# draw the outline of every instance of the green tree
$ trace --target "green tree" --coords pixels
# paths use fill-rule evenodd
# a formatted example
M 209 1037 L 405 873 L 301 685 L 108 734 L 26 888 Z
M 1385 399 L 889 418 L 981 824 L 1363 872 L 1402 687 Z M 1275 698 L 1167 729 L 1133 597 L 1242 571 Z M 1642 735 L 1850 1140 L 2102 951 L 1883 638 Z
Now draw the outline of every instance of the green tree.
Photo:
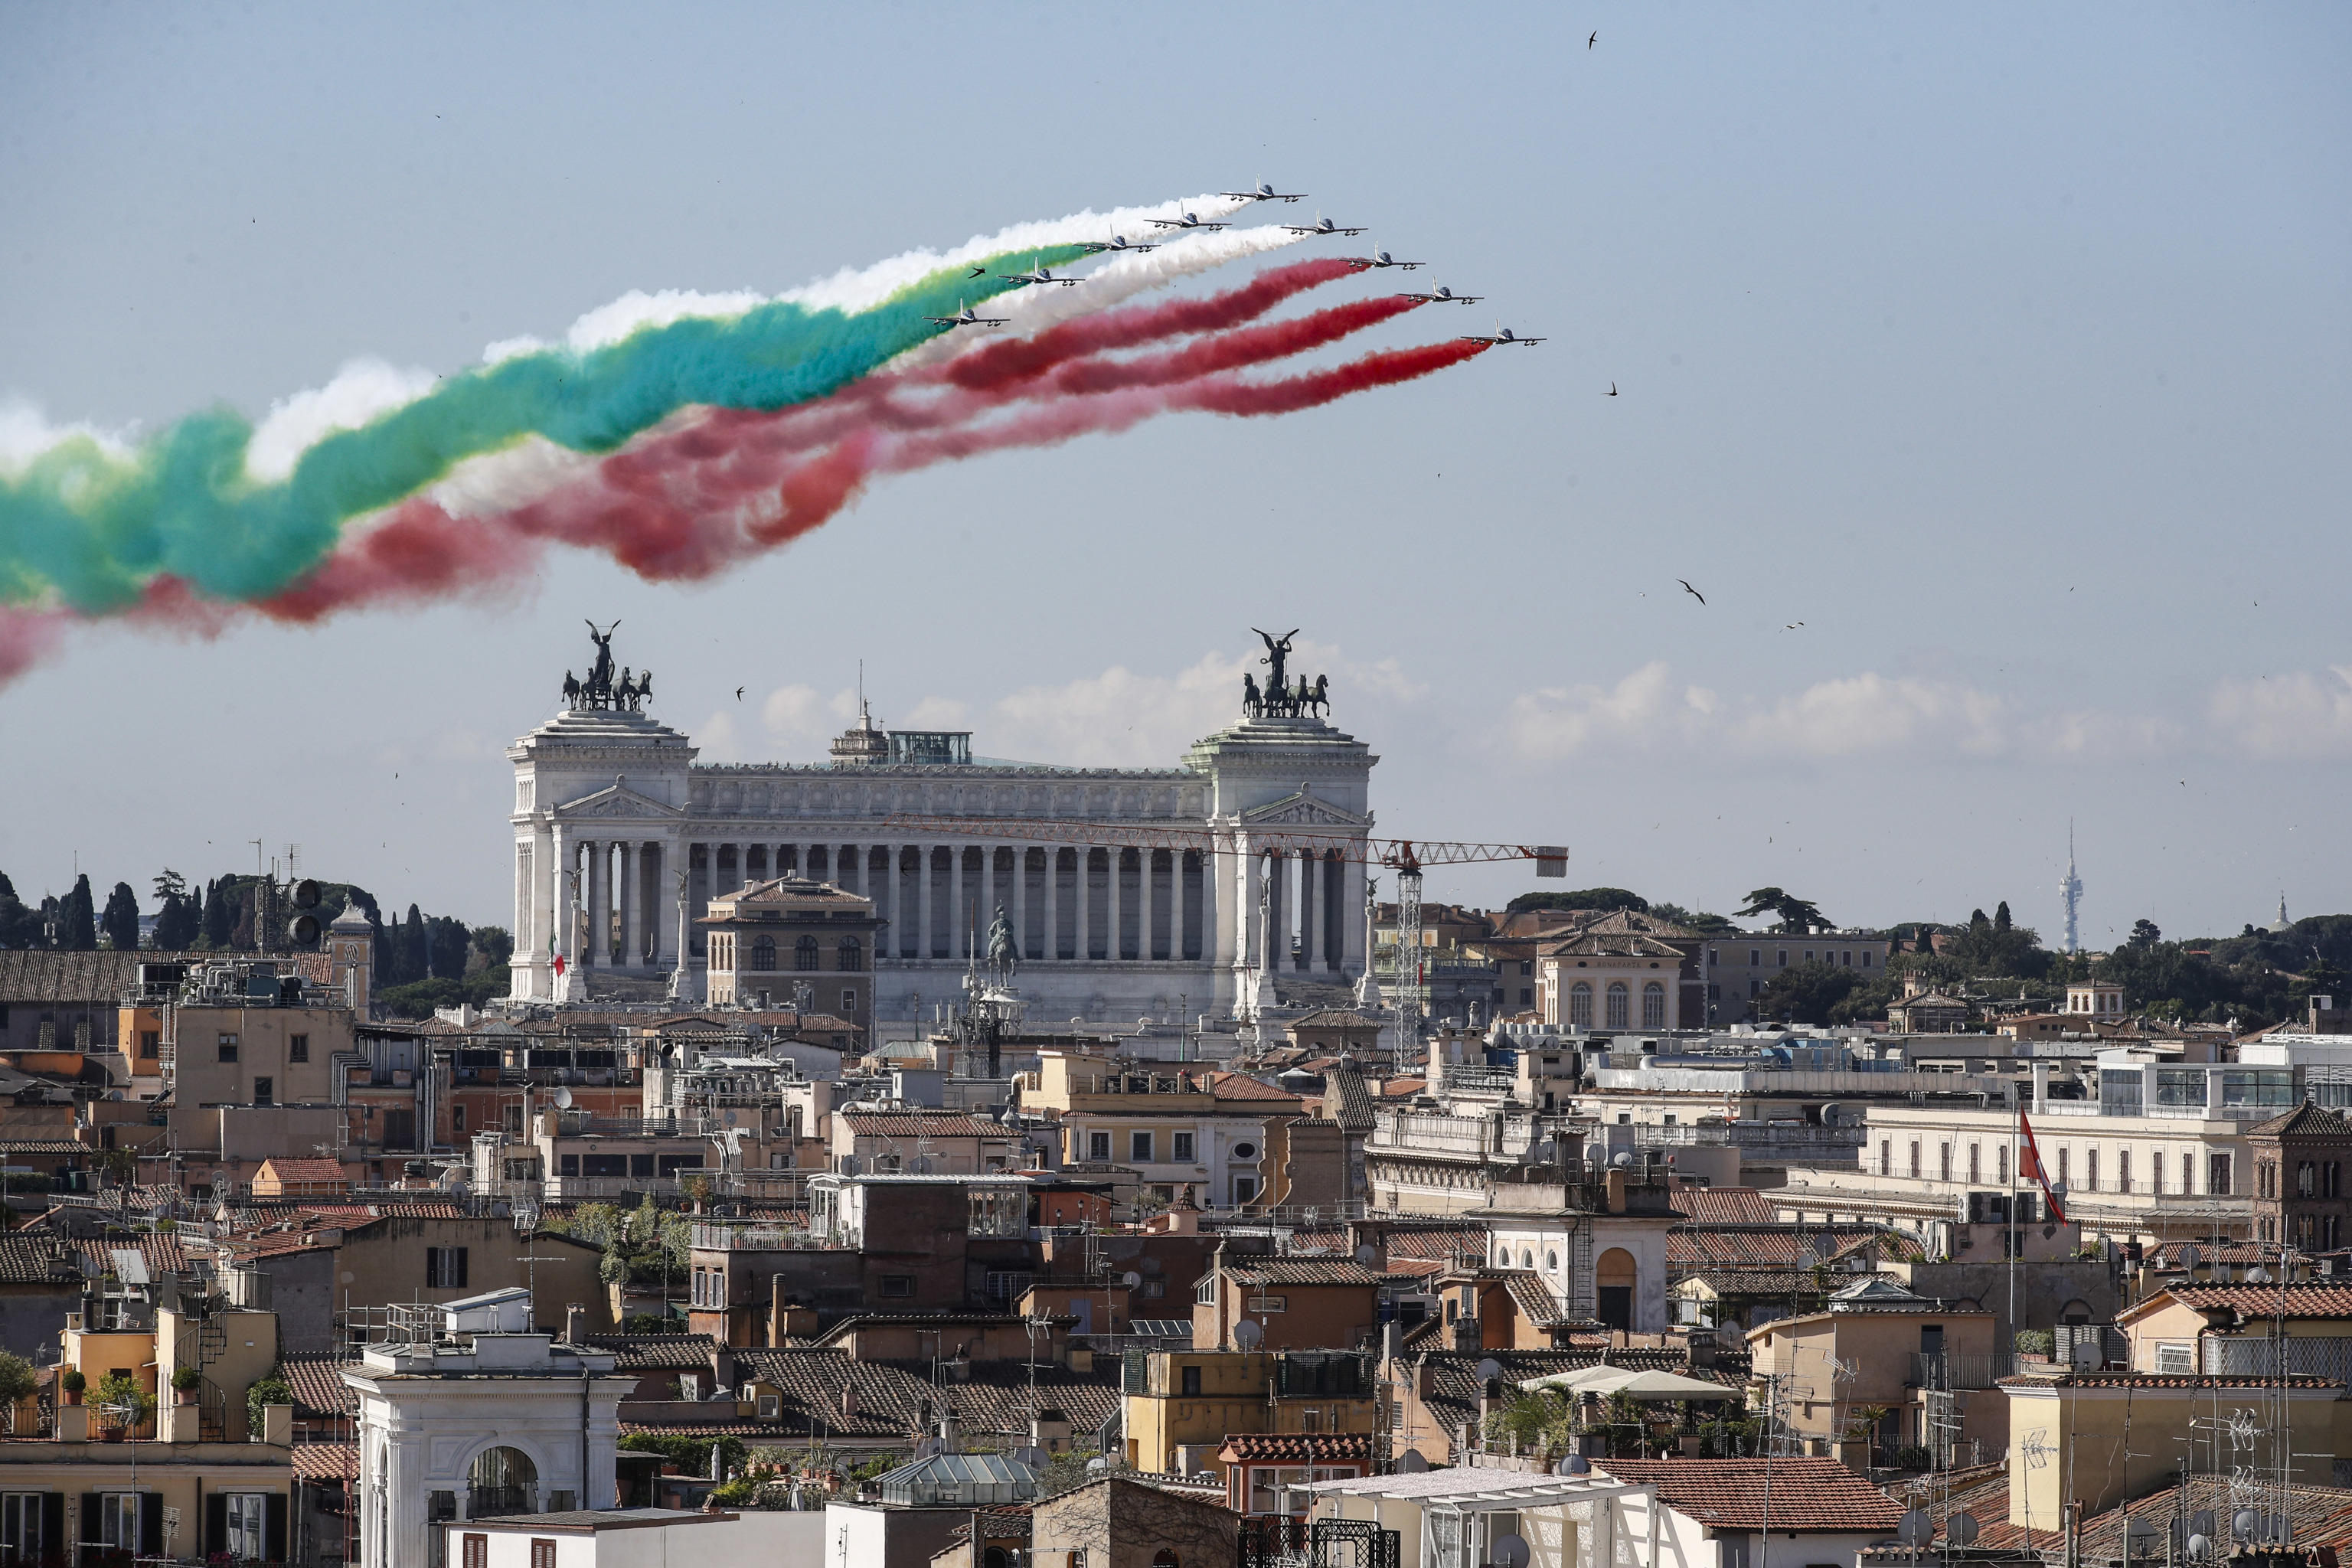
M 2161 940 L 2161 931 L 2156 923 L 2145 918 L 2136 920 L 2131 929 L 2128 939 L 2129 945 L 2146 948 L 2153 945 Z
M 1752 890 L 1747 896 L 1744 908 L 1735 911 L 1736 918 L 1751 918 L 1769 913 L 1777 918 L 1779 931 L 1791 934 L 1806 934 L 1817 930 L 1831 930 L 1831 923 L 1813 902 L 1797 897 L 1778 887 L 1766 887 Z
M 64 901 L 58 943 L 58 948 L 73 951 L 94 951 L 97 945 L 97 931 L 94 902 L 88 875 L 77 876 L 74 888 Z
M 1791 965 L 1776 971 L 1759 996 L 1750 1001 L 1751 1016 L 1759 1020 L 1822 1026 L 1853 1021 L 1849 1008 L 1846 1018 L 1834 1017 L 1842 1004 L 1871 984 L 1861 971 L 1814 962 Z
M 1660 921 L 1682 927 L 1700 936 L 1719 936 L 1737 929 L 1729 918 L 1717 913 L 1692 910 L 1670 902 L 1653 904 L 1648 912 Z
M 38 1378 L 28 1362 L 12 1353 L 0 1352 L 0 1410 L 5 1410 L 8 1430 L 13 1436 L 17 1406 L 38 1391 Z
M 1995 930 L 2000 932 L 2008 932 L 2011 927 L 2011 917 L 2010 908 L 2005 900 L 1999 902 L 1992 922 Z
M 467 973 L 470 933 L 462 922 L 448 917 L 433 917 L 426 924 L 427 964 L 431 976 L 436 979 L 458 980 Z
M 215 951 L 228 951 L 236 927 L 237 914 L 231 879 L 224 878 L 208 883 L 203 919 L 203 935 L 206 945 Z
M 89 1391 L 88 1401 L 93 1418 L 104 1428 L 125 1430 L 141 1426 L 154 1411 L 156 1400 L 143 1390 L 130 1372 L 119 1369 L 111 1372 Z
M 1513 899 L 1506 908 L 1510 912 L 1545 910 L 1612 911 L 1622 910 L 1648 912 L 1649 901 L 1629 889 L 1612 887 L 1598 887 L 1564 892 L 1545 891 L 1526 893 Z
M 431 976 L 429 942 L 425 918 L 413 901 L 407 910 L 404 922 L 400 929 L 402 937 L 401 978 L 404 981 L 423 980 Z
M 10 879 L 0 872 L 0 948 L 23 949 L 45 945 L 38 913 L 22 903 Z
M 282 1369 L 273 1369 L 271 1373 L 248 1386 L 247 1400 L 249 1432 L 257 1437 L 264 1426 L 263 1407 L 269 1405 L 291 1405 L 295 1403 L 290 1384 L 282 1374 Z
M 473 927 L 470 933 L 473 968 L 491 968 L 506 966 L 510 963 L 514 943 L 510 932 L 504 927 L 493 925 Z
M 110 891 L 100 924 L 111 945 L 116 951 L 130 951 L 140 946 L 140 911 L 136 895 L 127 882 L 118 881 Z
M 200 930 L 200 911 L 197 898 L 180 873 L 168 868 L 152 881 L 159 910 L 153 933 L 155 945 L 159 950 L 182 951 L 193 943 Z

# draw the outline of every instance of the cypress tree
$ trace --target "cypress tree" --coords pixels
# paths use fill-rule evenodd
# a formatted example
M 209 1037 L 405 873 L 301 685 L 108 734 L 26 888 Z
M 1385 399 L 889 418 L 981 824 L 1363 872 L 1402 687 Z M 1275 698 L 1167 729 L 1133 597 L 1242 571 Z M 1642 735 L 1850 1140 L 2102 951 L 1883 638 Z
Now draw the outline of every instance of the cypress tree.
M 78 876 L 74 888 L 68 897 L 62 913 L 58 946 L 72 951 L 93 951 L 97 945 L 95 910 L 88 875 Z
M 209 881 L 202 921 L 202 930 L 206 945 L 215 950 L 225 950 L 229 946 L 234 929 L 234 915 L 225 879 Z
M 426 923 L 417 906 L 413 902 L 408 908 L 403 931 L 403 950 L 402 965 L 404 981 L 423 980 L 430 975 L 430 952 Z
M 103 928 L 112 945 L 118 951 L 135 950 L 140 944 L 140 912 L 136 895 L 126 882 L 118 881 L 110 892 L 102 922 Z

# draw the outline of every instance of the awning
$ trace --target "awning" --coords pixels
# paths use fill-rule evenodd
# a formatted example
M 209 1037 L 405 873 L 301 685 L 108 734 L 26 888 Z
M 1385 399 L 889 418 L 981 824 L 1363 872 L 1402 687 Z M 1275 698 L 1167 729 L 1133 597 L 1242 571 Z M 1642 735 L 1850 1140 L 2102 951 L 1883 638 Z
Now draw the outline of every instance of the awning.
M 1602 1365 L 1579 1369 L 1522 1381 L 1518 1385 L 1528 1392 L 1551 1387 L 1567 1393 L 1605 1395 L 1622 1393 L 1639 1399 L 1660 1401 L 1735 1400 L 1743 1398 L 1741 1390 L 1660 1370 L 1639 1370 Z

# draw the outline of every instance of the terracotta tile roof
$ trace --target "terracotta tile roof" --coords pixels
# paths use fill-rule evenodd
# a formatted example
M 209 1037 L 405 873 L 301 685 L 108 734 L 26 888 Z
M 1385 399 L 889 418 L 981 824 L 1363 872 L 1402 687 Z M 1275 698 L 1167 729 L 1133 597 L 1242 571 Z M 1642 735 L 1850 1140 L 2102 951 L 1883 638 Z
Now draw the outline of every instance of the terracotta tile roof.
M 1371 1434 L 1244 1434 L 1229 1436 L 1216 1457 L 1226 1463 L 1324 1463 L 1360 1460 L 1369 1463 L 1371 1457 Z
M 357 1444 L 303 1443 L 292 1448 L 292 1470 L 297 1479 L 308 1481 L 340 1481 L 357 1476 Z
M 1372 1286 L 1389 1282 L 1396 1277 L 1387 1272 L 1370 1268 L 1351 1259 L 1249 1259 L 1227 1262 L 1223 1270 L 1239 1284 L 1253 1286 L 1277 1285 L 1298 1286 L 1334 1285 Z
M 1203 1075 L 1209 1080 L 1213 1097 L 1217 1100 L 1281 1101 L 1295 1107 L 1299 1101 L 1299 1097 L 1240 1073 L 1218 1071 Z
M 1695 1221 L 1672 1226 L 1666 1237 L 1669 1269 L 1750 1267 L 1769 1268 L 1809 1267 L 1818 1256 L 1812 1243 L 1824 1234 L 1832 1237 L 1833 1257 L 1855 1245 L 1878 1240 L 1885 1234 L 1876 1226 L 1800 1224 L 1790 1222 L 1722 1224 Z
M 1420 1093 L 1426 1089 L 1426 1079 L 1410 1078 L 1384 1079 L 1380 1086 L 1380 1094 L 1384 1098 L 1402 1098 Z
M 1514 1271 L 1507 1278 L 1508 1291 L 1520 1314 L 1531 1323 L 1540 1327 L 1572 1320 L 1565 1304 L 1537 1274 L 1528 1271 Z
M 350 1173 L 341 1163 L 333 1159 L 273 1158 L 265 1160 L 257 1173 L 257 1180 L 269 1180 L 284 1184 L 348 1185 L 352 1178 Z
M 583 1336 L 591 1346 L 614 1353 L 616 1371 L 710 1370 L 717 1353 L 717 1340 L 709 1334 L 675 1333 L 593 1333 Z
M 744 1348 L 733 1352 L 740 1377 L 764 1382 L 781 1392 L 782 1409 L 778 1421 L 759 1423 L 756 1431 L 776 1439 L 804 1436 L 814 1429 L 854 1439 L 900 1441 L 926 1429 L 943 1399 L 953 1405 L 967 1436 L 1027 1435 L 1032 1413 L 1038 1408 L 1060 1409 L 1078 1432 L 1091 1433 L 1104 1424 L 1119 1405 L 1118 1368 L 1107 1362 L 1099 1373 L 1082 1373 L 1048 1363 L 1032 1369 L 1026 1362 L 973 1362 L 968 1381 L 932 1385 L 930 1363 L 855 1362 L 837 1349 Z M 856 1409 L 845 1412 L 842 1392 L 854 1386 Z
M 1421 1358 L 1428 1371 L 1427 1390 L 1422 1396 L 1440 1432 L 1449 1437 L 1465 1423 L 1476 1426 L 1484 1385 L 1475 1371 L 1481 1362 L 1490 1357 L 1500 1365 L 1507 1388 L 1527 1379 L 1594 1366 L 1602 1363 L 1603 1348 L 1597 1346 L 1589 1349 L 1534 1351 L 1433 1352 Z M 1662 1370 L 1688 1373 L 1686 1354 L 1679 1351 L 1638 1349 L 1607 1351 L 1608 1364 L 1638 1370 Z
M 1944 1541 L 1947 1521 L 1965 1512 L 1978 1521 L 1979 1531 L 1973 1544 L 1978 1552 L 2030 1552 L 2063 1546 L 2062 1531 L 2032 1530 L 2009 1522 L 2009 1480 L 2005 1463 L 1998 1462 L 1951 1472 L 1948 1498 L 1924 1480 L 1889 1487 L 1888 1490 L 1905 1505 L 1923 1507 L 1929 1511 L 1937 1542 Z M 1921 1549 L 1892 1542 L 1864 1549 L 1861 1555 L 1864 1562 L 1907 1563 L 1921 1554 Z
M 115 1268 L 111 1252 L 117 1249 L 135 1249 L 140 1253 L 152 1276 L 165 1273 L 186 1273 L 190 1266 L 184 1243 L 176 1233 L 142 1233 L 137 1235 L 80 1239 L 73 1245 L 101 1271 L 111 1272 Z
M 1779 1219 L 1774 1205 L 1758 1189 L 1748 1187 L 1718 1187 L 1675 1186 L 1670 1192 L 1668 1200 L 1671 1207 L 1701 1223 L 1770 1224 Z
M 294 1393 L 297 1418 L 316 1420 L 355 1415 L 358 1408 L 356 1393 L 341 1381 L 341 1369 L 352 1363 L 337 1352 L 297 1352 L 281 1354 L 278 1371 Z
M 2245 1316 L 2270 1319 L 2282 1312 L 2293 1319 L 2337 1319 L 2352 1317 L 2352 1281 L 2314 1281 L 2284 1284 L 2213 1283 L 2174 1283 L 2165 1290 L 2174 1300 L 2196 1310 L 2234 1308 Z
M 2244 1135 L 2249 1137 L 2308 1136 L 2337 1141 L 2352 1137 L 2352 1121 L 2336 1111 L 2306 1100 L 2284 1113 L 2245 1129 Z
M 1686 1275 L 1675 1284 L 1699 1284 L 1717 1298 L 1730 1297 L 1797 1298 L 1810 1303 L 1818 1303 L 1828 1292 L 1810 1270 L 1789 1270 L 1757 1268 L 1707 1269 Z M 1832 1276 L 1832 1285 L 1840 1282 Z
M 66 1242 L 53 1234 L 19 1232 L 0 1236 L 0 1284 L 37 1284 L 78 1281 L 81 1277 L 79 1267 L 68 1249 Z
M 908 1139 L 925 1137 L 950 1137 L 1003 1140 L 1013 1136 L 1004 1127 L 972 1116 L 927 1111 L 835 1111 L 855 1135 Z
M 1771 1479 L 1769 1528 L 1776 1532 L 1892 1531 L 1902 1517 L 1903 1506 L 1840 1461 L 1830 1458 L 1790 1457 L 1769 1460 Z M 1626 1482 L 1654 1485 L 1661 1500 L 1677 1511 L 1712 1528 L 1756 1530 L 1765 1527 L 1764 1503 L 1767 1460 L 1760 1458 L 1596 1461 L 1594 1468 Z
M 93 950 L 89 951 L 16 950 L 0 952 L 0 1002 L 26 1005 L 47 1004 L 114 1006 L 138 982 L 139 966 L 143 963 L 184 962 L 186 955 L 145 951 Z
M 0 1138 L 0 1154 L 43 1155 L 73 1155 L 89 1152 L 89 1147 L 73 1139 Z

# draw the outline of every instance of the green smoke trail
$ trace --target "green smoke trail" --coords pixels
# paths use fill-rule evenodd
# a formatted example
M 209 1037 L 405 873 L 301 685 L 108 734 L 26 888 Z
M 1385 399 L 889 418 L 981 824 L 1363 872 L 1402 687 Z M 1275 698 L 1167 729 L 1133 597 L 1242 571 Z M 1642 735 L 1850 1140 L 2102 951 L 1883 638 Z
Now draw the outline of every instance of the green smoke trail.
M 28 604 L 50 595 L 86 615 L 127 607 L 156 574 L 173 573 L 209 597 L 233 601 L 261 599 L 289 584 L 333 549 L 346 522 L 394 503 L 445 478 L 457 463 L 538 435 L 575 452 L 605 453 L 689 404 L 768 411 L 827 395 L 940 331 L 924 319 L 1013 287 L 992 273 L 1006 260 L 1058 267 L 1081 258 L 1083 246 L 1034 247 L 989 258 L 990 277 L 972 279 L 964 267 L 939 269 L 869 309 L 849 313 L 773 301 L 730 318 L 686 318 L 587 353 L 547 350 L 451 375 L 429 393 L 357 428 L 331 433 L 308 448 L 283 482 L 258 483 L 245 471 L 245 453 L 255 426 L 236 409 L 217 407 L 185 417 L 121 458 L 86 436 L 69 437 L 0 483 L 0 604 Z

